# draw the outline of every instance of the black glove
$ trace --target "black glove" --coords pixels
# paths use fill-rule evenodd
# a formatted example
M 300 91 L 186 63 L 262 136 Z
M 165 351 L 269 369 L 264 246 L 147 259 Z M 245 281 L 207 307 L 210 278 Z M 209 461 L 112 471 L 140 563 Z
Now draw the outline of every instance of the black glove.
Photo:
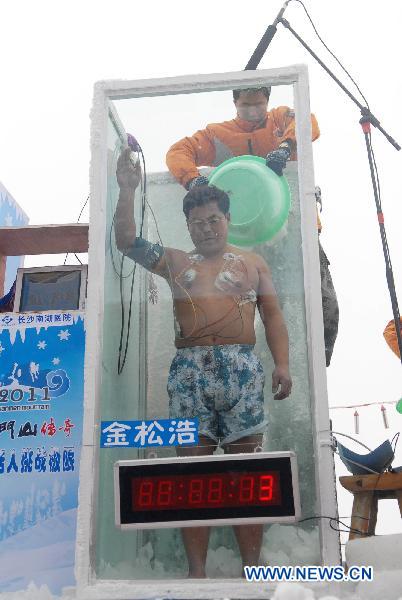
M 207 177 L 203 176 L 199 176 L 195 178 L 194 178 L 187 183 L 186 188 L 189 192 L 193 187 L 203 185 L 208 185 L 209 181 Z
M 291 150 L 290 146 L 286 141 L 278 148 L 268 153 L 266 157 L 266 165 L 271 169 L 278 175 L 281 176 L 288 160 L 291 154 Z
M 319 186 L 315 186 L 315 195 L 316 203 L 319 204 L 320 208 L 319 211 L 322 212 L 322 198 L 321 189 Z

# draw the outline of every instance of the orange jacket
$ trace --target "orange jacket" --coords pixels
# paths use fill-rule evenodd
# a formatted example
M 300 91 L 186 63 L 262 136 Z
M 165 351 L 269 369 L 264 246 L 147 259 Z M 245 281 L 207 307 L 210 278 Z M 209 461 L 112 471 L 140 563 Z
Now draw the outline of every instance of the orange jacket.
M 167 153 L 166 160 L 168 168 L 178 182 L 184 186 L 192 179 L 200 175 L 197 167 L 204 166 L 216 166 L 229 158 L 246 154 L 253 154 L 264 158 L 271 151 L 275 149 L 285 140 L 296 141 L 294 112 L 285 105 L 268 111 L 267 117 L 263 125 L 238 118 L 226 122 L 207 125 L 205 129 L 197 131 L 193 136 L 184 138 L 172 145 Z M 312 130 L 312 140 L 319 138 L 319 129 L 315 116 L 311 114 Z M 293 150 L 290 160 L 296 160 L 296 152 Z
M 395 321 L 391 320 L 387 325 L 383 333 L 385 339 L 388 345 L 395 354 L 400 357 L 397 337 L 395 325 Z M 401 316 L 400 325 L 402 329 L 402 318 Z

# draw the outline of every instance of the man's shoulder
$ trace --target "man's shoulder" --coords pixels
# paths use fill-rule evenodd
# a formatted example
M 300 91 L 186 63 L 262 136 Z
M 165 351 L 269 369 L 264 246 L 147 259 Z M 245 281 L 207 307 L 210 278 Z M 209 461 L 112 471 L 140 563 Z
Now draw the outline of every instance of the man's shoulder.
M 295 116 L 295 110 L 287 106 L 279 106 L 274 108 L 273 108 L 268 111 L 268 115 L 271 115 L 275 117 L 283 117 L 294 118 Z
M 186 252 L 180 249 L 170 247 L 170 248 L 165 249 L 166 253 L 168 254 L 170 259 L 175 261 L 177 263 L 182 263 L 188 260 L 190 255 L 193 253 L 189 252 Z
M 236 128 L 236 124 L 235 119 L 231 119 L 231 120 L 215 123 L 210 123 L 206 126 L 206 130 L 214 133 L 218 130 L 228 130 L 232 131 Z
M 231 245 L 227 247 L 227 252 L 232 253 L 244 259 L 247 263 L 255 265 L 256 267 L 260 265 L 266 265 L 265 259 L 260 255 L 255 252 L 249 250 L 245 250 Z

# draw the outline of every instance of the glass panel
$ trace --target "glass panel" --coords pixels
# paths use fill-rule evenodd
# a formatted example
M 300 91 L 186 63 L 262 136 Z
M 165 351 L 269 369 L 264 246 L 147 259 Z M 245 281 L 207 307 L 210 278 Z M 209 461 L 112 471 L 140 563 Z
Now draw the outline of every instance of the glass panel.
M 114 125 L 110 121 L 108 145 L 108 200 L 105 239 L 106 264 L 101 421 L 169 418 L 169 400 L 166 388 L 171 364 L 175 356 L 174 335 L 175 328 L 170 287 L 166 281 L 125 258 L 120 278 L 120 255 L 116 249 L 112 223 L 118 197 L 118 188 L 115 173 L 121 142 Z M 274 366 L 265 338 L 265 329 L 256 310 L 255 325 L 256 338 L 255 352 L 265 371 L 264 408 L 268 424 L 264 431 L 263 450 L 294 450 L 297 455 L 303 518 L 313 516 L 316 496 L 306 330 L 297 161 L 290 161 L 285 174 L 291 191 L 291 206 L 288 221 L 272 240 L 240 249 L 245 253 L 251 250 L 264 258 L 269 266 L 290 337 L 290 361 L 293 389 L 290 399 L 275 401 L 271 389 L 271 376 Z M 182 201 L 187 191 L 166 171 L 165 154 L 171 145 L 184 136 L 189 136 L 210 122 L 216 123 L 235 117 L 231 91 L 133 99 L 114 102 L 125 130 L 135 135 L 144 152 L 147 168 L 146 193 L 147 199 L 143 235 L 149 241 L 190 253 L 194 248 L 182 209 Z M 124 532 L 117 529 L 114 522 L 113 463 L 119 459 L 177 456 L 174 448 L 151 448 L 142 449 L 101 448 L 100 453 L 96 540 L 96 575 L 102 579 L 178 578 L 187 576 L 188 568 L 180 531 L 174 528 Z M 316 521 L 307 521 L 296 525 L 265 525 L 260 564 L 312 564 L 321 562 Z M 242 566 L 232 527 L 213 527 L 211 533 L 206 568 L 208 577 L 238 577 Z M 233 335 L 233 325 L 229 326 L 228 342 L 222 342 L 224 329 L 218 329 L 219 346 L 231 346 L 246 336 L 243 319 L 252 302 L 245 299 L 246 309 L 233 305 L 233 319 L 240 328 Z M 291 85 L 273 88 L 269 106 L 293 106 L 293 94 Z M 194 330 L 212 332 L 201 320 L 210 318 L 205 303 L 201 309 L 193 306 Z M 192 304 L 188 269 L 179 275 L 184 302 Z M 141 192 L 138 187 L 135 197 L 135 215 L 138 227 L 141 221 Z M 118 374 L 119 346 L 122 363 L 128 334 L 127 353 L 123 372 Z M 190 226 L 213 230 L 222 223 L 196 223 Z M 195 277 L 203 276 L 195 258 L 194 267 Z M 121 339 L 121 318 L 123 307 L 125 329 Z M 216 303 L 216 323 L 223 316 Z M 131 301 L 131 325 L 127 333 Z M 200 302 L 208 300 L 208 291 Z M 135 278 L 132 286 L 132 274 L 135 269 Z M 123 292 L 121 302 L 120 279 Z

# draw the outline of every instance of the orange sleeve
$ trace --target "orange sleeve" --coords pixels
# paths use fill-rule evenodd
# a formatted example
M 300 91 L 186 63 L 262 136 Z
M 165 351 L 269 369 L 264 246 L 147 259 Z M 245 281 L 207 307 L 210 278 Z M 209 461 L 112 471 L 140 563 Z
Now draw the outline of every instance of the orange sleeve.
M 395 321 L 391 320 L 387 325 L 383 333 L 385 339 L 388 345 L 393 352 L 400 358 L 400 355 L 398 345 L 397 335 L 395 325 Z M 400 326 L 402 329 L 402 316 L 400 322 Z
M 286 106 L 282 106 L 271 111 L 274 117 L 275 123 L 279 130 L 284 132 L 278 140 L 278 144 L 286 140 L 290 140 L 296 144 L 295 120 L 295 114 L 293 110 Z M 312 141 L 316 140 L 320 134 L 318 123 L 314 114 L 311 115 Z M 297 156 L 296 145 L 292 149 L 290 160 L 297 160 Z M 317 225 L 318 231 L 320 234 L 322 227 L 321 221 L 320 219 L 318 209 L 317 210 Z
M 293 110 L 285 106 L 281 106 L 271 111 L 272 112 L 276 123 L 279 129 L 284 132 L 278 140 L 279 144 L 285 140 L 289 139 L 294 142 L 296 142 L 295 120 L 295 114 Z M 318 123 L 314 114 L 311 114 L 312 141 L 316 140 L 320 134 Z M 291 160 L 295 160 L 296 156 L 295 152 L 292 152 Z
M 211 139 L 211 135 L 207 129 L 197 131 L 193 136 L 183 138 L 171 146 L 166 155 L 166 163 L 169 170 L 179 183 L 184 186 L 192 179 L 200 175 L 197 167 L 202 166 L 212 166 L 215 156 L 215 148 Z

